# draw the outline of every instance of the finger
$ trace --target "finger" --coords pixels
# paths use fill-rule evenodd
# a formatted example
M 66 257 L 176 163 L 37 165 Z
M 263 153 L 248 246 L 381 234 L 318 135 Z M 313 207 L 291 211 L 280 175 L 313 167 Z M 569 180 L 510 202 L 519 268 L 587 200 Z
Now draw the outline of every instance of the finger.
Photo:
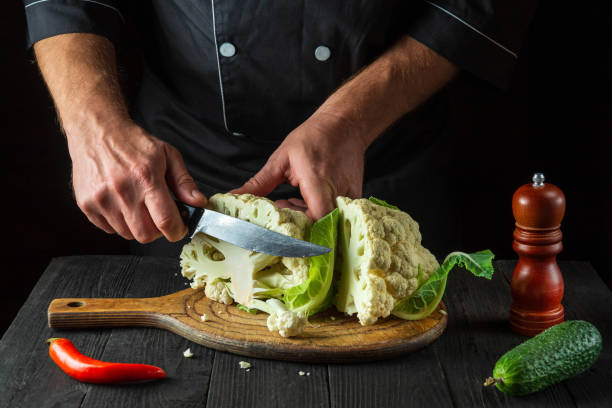
M 120 206 L 108 195 L 104 194 L 95 200 L 96 204 L 95 210 L 88 205 L 83 206 L 87 211 L 84 212 L 90 220 L 92 222 L 111 234 L 116 233 L 120 236 L 128 240 L 135 239 L 125 221 Z
M 110 234 L 115 234 L 115 231 L 106 220 L 105 218 L 100 215 L 96 213 L 92 213 L 90 214 L 86 214 L 86 215 L 90 222 L 107 233 Z
M 201 193 L 185 166 L 183 159 L 179 151 L 166 144 L 167 166 L 167 173 L 166 177 L 170 188 L 179 200 L 191 206 L 203 208 L 207 205 L 207 199 L 205 195 Z
M 187 232 L 187 228 L 180 217 L 178 209 L 168 190 L 162 187 L 151 190 L 145 194 L 144 202 L 147 209 L 153 222 L 159 231 L 171 242 L 176 242 L 183 238 Z
M 287 208 L 298 211 L 305 212 L 306 208 L 305 207 L 297 206 L 293 205 L 290 201 L 292 199 L 286 200 L 280 199 L 282 200 L 277 200 L 275 201 L 275 205 L 279 208 Z
M 124 216 L 132 234 L 137 241 L 142 244 L 149 243 L 161 237 L 162 234 L 153 221 L 147 209 L 144 204 L 131 206 L 128 213 L 124 207 Z
M 335 208 L 334 201 L 335 195 L 336 197 L 335 189 L 331 184 L 323 180 L 316 178 L 309 178 L 300 183 L 300 191 L 302 196 L 307 205 L 307 209 L 306 213 L 312 220 L 317 220 L 330 212 Z
M 107 194 L 98 194 L 97 197 L 84 203 L 78 204 L 91 222 L 108 233 L 116 233 L 125 239 L 130 240 L 134 239 L 132 234 L 124 219 L 120 206 Z
M 263 197 L 272 192 L 277 186 L 285 181 L 285 177 L 282 168 L 278 166 L 269 160 L 263 168 L 242 186 L 229 192 L 231 193 L 238 194 L 251 194 Z
M 363 179 L 361 176 L 357 181 L 350 185 L 347 192 L 347 196 L 354 199 L 359 198 L 362 196 L 363 186 Z
M 300 207 L 304 209 L 307 209 L 307 206 L 304 200 L 299 198 L 289 198 L 288 201 L 290 204 L 296 207 Z
M 121 212 L 118 208 L 113 207 L 106 211 L 102 214 L 105 219 L 115 232 L 125 239 L 133 241 L 134 237 L 125 221 Z

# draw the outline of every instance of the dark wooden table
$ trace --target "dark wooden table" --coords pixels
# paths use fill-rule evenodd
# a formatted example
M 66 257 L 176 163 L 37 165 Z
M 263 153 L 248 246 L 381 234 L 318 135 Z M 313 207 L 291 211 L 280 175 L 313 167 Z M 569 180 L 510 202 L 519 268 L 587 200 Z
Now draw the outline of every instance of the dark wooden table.
M 451 275 L 444 299 L 449 311 L 449 320 L 446 332 L 430 346 L 404 357 L 386 361 L 340 365 L 302 364 L 247 358 L 205 348 L 164 330 L 141 328 L 66 331 L 58 332 L 47 327 L 46 310 L 51 299 L 62 297 L 144 297 L 164 295 L 186 287 L 175 259 L 117 256 L 58 257 L 52 261 L 0 343 L 0 407 L 292 407 L 480 407 L 528 407 L 532 406 L 579 407 L 612 407 L 612 294 L 587 262 L 564 262 L 560 264 L 566 283 L 564 302 L 567 319 L 583 319 L 594 323 L 603 335 L 604 347 L 598 362 L 584 374 L 527 397 L 511 397 L 491 388 L 483 388 L 482 383 L 501 354 L 526 339 L 509 331 L 507 317 L 510 300 L 509 280 L 515 261 L 495 261 L 496 273 L 492 281 L 475 278 L 465 271 L 456 270 Z M 126 385 L 90 385 L 77 382 L 60 371 L 49 358 L 45 338 L 61 336 L 70 338 L 81 351 L 95 358 L 111 361 L 145 362 L 163 367 L 169 375 L 167 379 L 157 382 Z M 253 363 L 249 372 L 239 368 L 241 359 Z M 194 359 L 183 358 L 183 351 L 189 347 L 195 353 Z M 299 371 L 311 373 L 300 377 Z

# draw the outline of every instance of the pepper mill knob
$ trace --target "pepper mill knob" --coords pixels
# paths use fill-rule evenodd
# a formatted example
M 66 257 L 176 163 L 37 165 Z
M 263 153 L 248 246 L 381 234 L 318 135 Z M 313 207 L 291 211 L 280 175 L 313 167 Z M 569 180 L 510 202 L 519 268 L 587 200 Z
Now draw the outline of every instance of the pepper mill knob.
M 532 336 L 564 320 L 564 309 L 561 303 L 564 291 L 563 278 L 555 257 L 562 251 L 562 236 L 560 225 L 564 215 L 566 205 L 564 193 L 558 187 L 546 182 L 543 173 L 536 173 L 533 177 L 533 183 L 521 186 L 513 195 L 512 206 L 515 222 L 513 249 L 520 257 L 514 270 L 511 283 L 512 301 L 510 309 L 510 325 L 513 330 L 521 334 Z

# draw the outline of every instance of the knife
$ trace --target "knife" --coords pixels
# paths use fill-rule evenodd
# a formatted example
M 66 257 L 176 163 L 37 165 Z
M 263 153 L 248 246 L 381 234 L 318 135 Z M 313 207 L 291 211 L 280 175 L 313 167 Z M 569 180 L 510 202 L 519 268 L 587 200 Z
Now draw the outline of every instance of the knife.
M 245 249 L 271 255 L 285 257 L 310 257 L 324 254 L 330 252 L 331 248 L 311 243 L 272 231 L 249 222 L 217 212 L 208 209 L 196 208 L 175 200 L 182 218 L 188 228 L 188 235 L 192 238 L 198 231 Z

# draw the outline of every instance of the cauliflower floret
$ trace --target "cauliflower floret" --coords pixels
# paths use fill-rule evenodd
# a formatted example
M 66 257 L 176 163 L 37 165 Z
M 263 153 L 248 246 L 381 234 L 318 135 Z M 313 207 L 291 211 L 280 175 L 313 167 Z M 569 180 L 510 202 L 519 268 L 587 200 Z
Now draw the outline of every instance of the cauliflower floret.
M 267 326 L 270 331 L 275 331 L 284 337 L 289 337 L 296 336 L 302 333 L 308 321 L 306 314 L 292 311 L 287 308 L 283 302 L 275 298 L 271 298 L 266 301 L 254 300 L 253 305 L 256 308 L 269 314 L 267 321 Z
M 226 282 L 218 280 L 205 285 L 205 295 L 210 299 L 227 305 L 231 305 L 233 303 L 233 299 L 229 290 Z
M 231 305 L 232 299 L 249 308 L 254 297 L 270 295 L 270 290 L 281 288 L 271 287 L 265 283 L 283 282 L 283 288 L 300 284 L 308 278 L 309 258 L 283 258 L 246 250 L 199 232 L 193 237 L 191 242 L 185 245 L 180 256 L 180 262 L 183 276 L 192 280 L 191 285 L 194 289 L 205 287 L 206 297 Z M 280 209 L 269 199 L 248 194 L 239 195 L 227 193 L 214 195 L 210 198 L 208 208 L 252 223 L 282 234 L 301 239 L 307 238 L 312 224 L 309 218 L 301 212 L 289 209 Z M 270 270 L 260 276 L 265 276 L 265 282 L 258 282 L 257 274 L 264 269 Z M 279 275 L 276 279 L 269 271 Z
M 361 325 L 371 325 L 379 319 L 389 316 L 396 302 L 412 294 L 417 288 L 419 283 L 429 278 L 439 266 L 434 256 L 422 246 L 418 223 L 404 212 L 376 204 L 366 199 L 352 199 L 344 197 L 337 197 L 337 204 L 340 211 L 340 234 L 342 259 L 339 289 L 335 304 L 338 309 L 348 314 L 356 313 Z M 419 266 L 421 273 L 419 277 Z
M 185 277 L 192 280 L 191 285 L 192 288 L 201 288 L 205 286 L 207 282 L 211 282 L 221 279 L 226 280 L 230 278 L 229 271 L 225 269 L 213 268 L 208 268 L 209 264 L 224 260 L 224 256 L 213 247 L 207 244 L 203 234 L 196 234 L 191 241 L 184 246 L 180 255 L 181 274 Z

